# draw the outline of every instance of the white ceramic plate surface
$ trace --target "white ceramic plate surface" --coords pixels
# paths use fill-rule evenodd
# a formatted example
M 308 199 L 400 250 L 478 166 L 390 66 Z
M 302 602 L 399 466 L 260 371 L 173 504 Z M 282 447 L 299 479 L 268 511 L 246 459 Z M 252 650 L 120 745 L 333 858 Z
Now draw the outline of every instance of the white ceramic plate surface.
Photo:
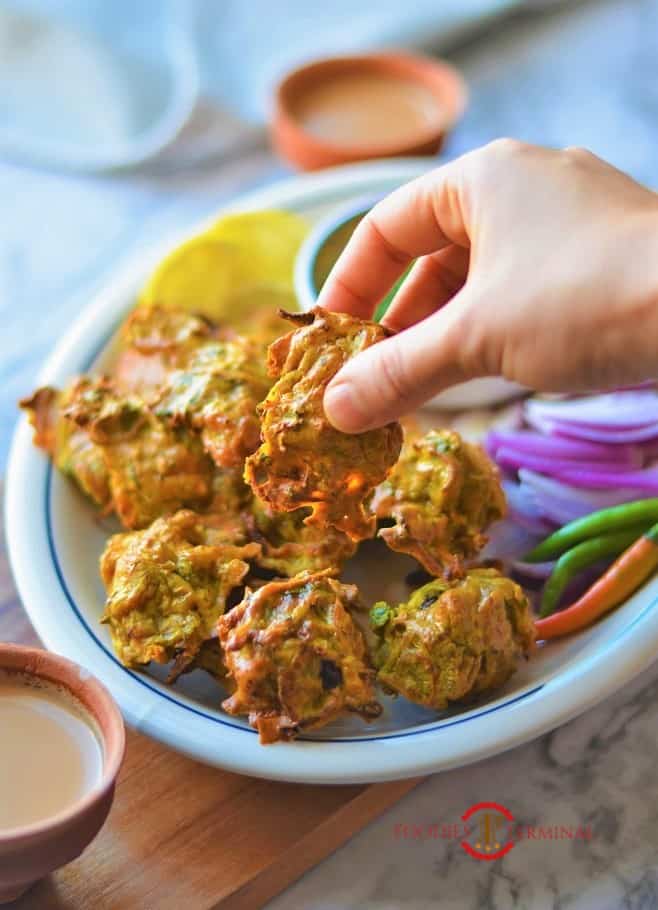
M 600 701 L 646 667 L 658 652 L 658 580 L 654 581 L 594 628 L 568 640 L 545 647 L 499 691 L 476 704 L 437 715 L 401 700 L 383 698 L 383 716 L 369 727 L 352 717 L 288 744 L 260 747 L 256 733 L 243 720 L 225 715 L 219 707 L 221 694 L 205 675 L 194 673 L 174 688 L 164 686 L 159 669 L 139 674 L 122 667 L 113 654 L 106 626 L 98 625 L 104 598 L 97 562 L 109 532 L 71 483 L 52 469 L 43 454 L 32 446 L 30 427 L 24 418 L 15 433 L 7 480 L 6 519 L 11 562 L 21 597 L 35 628 L 47 646 L 87 667 L 107 685 L 119 703 L 128 722 L 143 733 L 204 762 L 242 773 L 281 780 L 327 783 L 367 782 L 426 774 L 476 761 L 536 737 Z M 57 347 L 40 376 L 38 382 L 62 385 L 69 377 L 104 363 L 112 336 L 155 262 L 184 237 L 180 236 L 119 270 L 112 283 L 93 300 Z M 399 161 L 354 166 L 293 179 L 234 201 L 231 210 L 282 206 L 316 221 L 351 198 L 382 193 L 419 174 L 427 162 Z M 394 601 L 408 596 L 404 578 L 413 563 L 368 543 L 347 568 L 345 577 L 358 583 L 368 603 L 386 596 Z

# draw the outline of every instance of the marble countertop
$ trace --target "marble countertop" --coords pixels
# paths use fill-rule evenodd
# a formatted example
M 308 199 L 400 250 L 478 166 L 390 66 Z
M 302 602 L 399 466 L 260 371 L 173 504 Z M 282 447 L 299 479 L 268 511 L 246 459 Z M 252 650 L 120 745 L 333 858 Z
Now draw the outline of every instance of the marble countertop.
M 271 904 L 272 910 L 378 908 L 466 910 L 524 908 L 535 910 L 641 910 L 658 907 L 658 858 L 657 665 L 604 704 L 540 740 L 490 760 L 428 779 L 404 800 Z M 153 167 L 109 178 L 86 178 L 32 171 L 15 164 L 0 163 L 0 192 L 4 214 L 0 222 L 0 470 L 4 468 L 18 397 L 31 389 L 40 363 L 89 297 L 123 257 L 208 214 L 233 195 L 285 175 L 285 169 L 257 142 L 233 160 L 213 161 L 191 168 Z M 584 145 L 653 187 L 658 187 L 658 0 L 558 3 L 547 11 L 516 17 L 450 54 L 463 69 L 471 86 L 471 102 L 466 118 L 452 136 L 446 154 L 455 154 L 504 134 L 550 145 Z M 437 826 L 456 824 L 467 808 L 481 800 L 502 803 L 525 827 L 586 826 L 591 832 L 591 840 L 523 840 L 502 860 L 482 863 L 466 855 L 457 840 L 432 837 Z
M 432 777 L 269 905 L 269 910 L 370 910 L 551 910 L 654 910 L 658 905 L 658 766 L 656 760 L 656 730 L 658 726 L 658 668 L 651 668 L 606 703 L 539 740 L 483 762 Z M 478 861 L 464 852 L 457 837 L 435 837 L 436 826 L 461 825 L 461 815 L 477 802 L 497 802 L 511 811 L 517 823 L 535 830 L 534 839 L 520 839 L 505 858 L 490 862 Z M 580 826 L 591 831 L 591 840 L 540 839 L 540 830 Z

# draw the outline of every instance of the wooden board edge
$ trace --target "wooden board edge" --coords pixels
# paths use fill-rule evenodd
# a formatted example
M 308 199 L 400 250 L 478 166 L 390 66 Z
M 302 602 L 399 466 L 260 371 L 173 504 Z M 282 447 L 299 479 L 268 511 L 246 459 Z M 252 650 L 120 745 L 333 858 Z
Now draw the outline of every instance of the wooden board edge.
M 211 905 L 207 910 L 257 910 L 329 855 L 384 811 L 389 808 L 420 783 L 425 778 L 414 778 L 366 786 L 359 794 L 290 846 L 287 852 L 232 894 Z

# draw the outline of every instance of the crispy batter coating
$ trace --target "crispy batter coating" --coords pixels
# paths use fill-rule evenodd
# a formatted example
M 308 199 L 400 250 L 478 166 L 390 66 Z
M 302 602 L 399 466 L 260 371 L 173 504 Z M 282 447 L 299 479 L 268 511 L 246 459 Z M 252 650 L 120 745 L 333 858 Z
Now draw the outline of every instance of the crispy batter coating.
M 231 341 L 217 341 L 204 345 L 192 354 L 184 367 L 169 373 L 154 410 L 157 416 L 174 426 L 187 426 L 200 433 L 204 447 L 215 463 L 222 468 L 241 467 L 246 456 L 257 449 L 260 438 L 260 429 L 256 408 L 259 401 L 266 395 L 270 385 L 262 362 L 260 349 L 246 340 L 237 338 Z
M 463 574 L 463 560 L 477 555 L 487 541 L 484 531 L 490 524 L 506 515 L 506 504 L 497 469 L 480 447 L 463 441 L 457 433 L 447 430 L 432 430 L 422 437 L 405 444 L 399 461 L 389 476 L 376 491 L 371 506 L 378 519 L 394 519 L 395 525 L 381 529 L 379 533 L 391 549 L 414 556 L 430 574 L 450 578 Z
M 185 507 L 200 508 L 207 504 L 213 492 L 214 467 L 197 436 L 184 428 L 170 427 L 152 413 L 139 397 L 118 395 L 108 380 L 82 378 L 74 385 L 64 414 L 85 432 L 93 444 L 101 449 L 108 474 L 113 506 L 124 527 L 133 529 L 146 527 L 156 518 Z
M 230 687 L 227 680 L 225 663 L 222 649 L 217 638 L 213 638 L 204 641 L 196 655 L 190 660 L 184 651 L 178 653 L 174 659 L 166 679 L 167 684 L 173 684 L 183 675 L 190 673 L 196 670 L 203 670 L 225 689 Z
M 249 509 L 253 496 L 250 489 L 244 482 L 241 468 L 223 469 L 216 468 L 213 476 L 211 485 L 212 493 L 210 501 L 202 511 L 212 517 L 216 523 L 223 523 L 227 537 L 237 542 L 246 541 L 249 537 L 247 522 L 245 518 L 245 512 Z
M 218 334 L 218 330 L 207 320 L 200 316 L 180 310 L 172 310 L 156 306 L 150 308 L 142 307 L 133 311 L 121 328 L 120 335 L 121 348 L 113 372 L 113 378 L 120 391 L 136 393 L 147 398 L 158 393 L 169 372 L 174 369 L 182 368 L 198 348 L 212 341 Z
M 233 715 L 248 715 L 250 724 L 258 730 L 263 744 L 292 738 L 300 731 L 325 725 L 347 711 L 355 712 L 368 719 L 378 716 L 382 709 L 375 698 L 374 679 L 363 635 L 349 612 L 358 604 L 355 586 L 343 585 L 326 572 L 304 574 L 288 580 L 270 582 L 254 592 L 248 592 L 242 602 L 219 619 L 218 631 L 230 679 L 236 690 L 223 703 L 224 710 Z
M 254 497 L 245 518 L 251 538 L 261 544 L 262 551 L 255 561 L 258 566 L 285 577 L 292 577 L 303 572 L 315 572 L 329 568 L 340 569 L 345 561 L 356 552 L 356 544 L 347 534 L 332 527 L 325 528 L 304 524 L 310 510 L 302 509 L 288 513 L 276 513 Z
M 35 430 L 33 443 L 48 453 L 56 467 L 63 473 L 73 479 L 84 493 L 103 510 L 111 509 L 111 497 L 108 473 L 101 449 L 90 440 L 89 435 L 63 414 L 75 389 L 75 383 L 71 389 L 61 392 L 51 387 L 41 387 L 31 397 L 20 400 L 20 407 L 28 412 L 30 421 Z
M 213 637 L 217 620 L 225 610 L 229 596 L 242 582 L 249 569 L 248 561 L 257 554 L 258 544 L 236 546 L 226 543 L 205 518 L 187 510 L 156 520 L 147 529 L 114 535 L 110 538 L 100 561 L 101 574 L 108 595 L 102 622 L 109 624 L 115 651 L 125 665 L 135 667 L 151 662 L 166 663 L 174 659 L 173 679 L 196 659 L 210 666 L 211 654 L 200 655 L 201 645 Z
M 371 609 L 371 623 L 380 640 L 375 659 L 379 681 L 388 689 L 426 707 L 442 710 L 451 702 L 499 687 L 515 672 L 519 659 L 532 651 L 535 639 L 534 624 L 530 605 L 521 587 L 493 569 L 476 569 L 468 572 L 463 580 L 447 581 L 436 579 L 416 590 L 407 602 L 392 608 L 381 601 Z
M 261 406 L 261 447 L 246 460 L 245 477 L 257 496 L 279 513 L 309 506 L 313 510 L 306 523 L 336 527 L 357 541 L 374 534 L 374 517 L 366 512 L 364 505 L 374 488 L 384 479 L 400 453 L 402 430 L 397 422 L 383 428 L 353 435 L 341 433 L 330 425 L 324 414 L 323 397 L 328 383 L 348 359 L 385 337 L 386 331 L 377 324 L 317 308 L 309 314 L 285 314 L 298 327 L 270 346 L 268 360 L 270 373 L 278 379 Z

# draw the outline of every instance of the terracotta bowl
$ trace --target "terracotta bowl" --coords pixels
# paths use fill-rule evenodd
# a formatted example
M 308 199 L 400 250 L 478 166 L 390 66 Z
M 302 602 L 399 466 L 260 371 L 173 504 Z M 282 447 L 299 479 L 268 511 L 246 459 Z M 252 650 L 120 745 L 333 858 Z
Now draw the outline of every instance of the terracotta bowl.
M 441 149 L 445 137 L 463 113 L 467 99 L 467 90 L 463 79 L 457 70 L 446 62 L 421 55 L 391 52 L 347 57 L 332 57 L 317 60 L 292 71 L 285 76 L 276 88 L 271 128 L 273 144 L 280 155 L 296 167 L 303 170 L 313 170 L 362 160 L 390 157 L 425 155 L 434 155 Z M 352 145 L 333 143 L 320 138 L 306 130 L 297 115 L 299 100 L 306 92 L 325 80 L 352 73 L 392 76 L 414 82 L 433 95 L 441 114 L 436 126 L 424 126 L 392 144 Z
M 84 669 L 64 658 L 42 650 L 0 643 L 0 670 L 30 676 L 68 690 L 94 722 L 102 738 L 103 756 L 103 770 L 99 785 L 66 810 L 48 819 L 18 828 L 0 830 L 0 904 L 15 900 L 36 881 L 77 857 L 94 838 L 105 821 L 113 800 L 116 778 L 124 755 L 125 737 L 123 721 L 118 708 L 107 690 Z

